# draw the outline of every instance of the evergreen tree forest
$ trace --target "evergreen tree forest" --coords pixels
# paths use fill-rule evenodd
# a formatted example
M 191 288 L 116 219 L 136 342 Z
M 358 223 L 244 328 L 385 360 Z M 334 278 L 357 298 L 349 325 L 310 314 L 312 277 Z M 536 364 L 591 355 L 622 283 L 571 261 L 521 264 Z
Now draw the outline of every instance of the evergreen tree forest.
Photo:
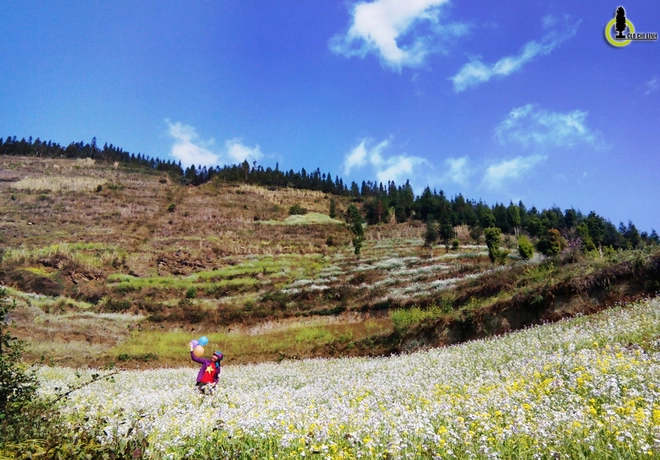
M 654 229 L 649 232 L 638 230 L 631 221 L 616 225 L 593 211 L 586 214 L 572 208 L 563 210 L 555 206 L 545 210 L 526 206 L 524 202 L 488 205 L 481 201 L 466 199 L 462 194 L 449 198 L 443 192 L 425 188 L 420 195 L 416 196 L 409 182 L 398 186 L 393 182 L 383 183 L 369 181 L 347 184 L 337 176 L 317 170 L 308 173 L 303 167 L 299 172 L 280 170 L 277 164 L 275 169 L 245 162 L 240 164 L 210 167 L 192 165 L 184 169 L 180 162 L 168 161 L 128 152 L 111 144 L 98 147 L 95 137 L 90 143 L 74 142 L 65 147 L 54 142 L 11 137 L 0 138 L 0 155 L 76 159 L 90 158 L 100 162 L 111 164 L 117 162 L 140 169 L 167 172 L 174 179 L 186 185 L 198 186 L 213 180 L 228 183 L 242 183 L 272 188 L 285 187 L 317 191 L 347 197 L 362 204 L 362 212 L 367 224 L 414 221 L 449 223 L 453 226 L 468 226 L 474 239 L 480 239 L 484 229 L 497 228 L 504 234 L 519 235 L 524 232 L 541 243 L 559 233 L 569 246 L 579 244 L 585 251 L 605 248 L 620 249 L 634 249 L 644 245 L 660 243 L 660 237 Z

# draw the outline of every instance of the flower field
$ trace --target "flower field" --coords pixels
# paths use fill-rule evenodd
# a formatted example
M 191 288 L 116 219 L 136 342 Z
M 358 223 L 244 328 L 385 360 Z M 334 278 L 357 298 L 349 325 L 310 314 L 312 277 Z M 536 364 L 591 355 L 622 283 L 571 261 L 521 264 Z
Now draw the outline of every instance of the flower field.
M 98 381 L 71 393 L 64 411 L 72 429 L 98 429 L 105 442 L 126 441 L 139 437 L 148 441 L 146 449 L 136 450 L 135 455 L 153 459 L 208 458 L 307 458 L 330 459 L 355 458 L 660 458 L 660 302 L 656 298 L 614 308 L 591 317 L 579 317 L 486 340 L 390 358 L 284 361 L 280 363 L 225 367 L 217 393 L 206 397 L 192 391 L 197 368 L 121 372 L 111 380 Z M 54 394 L 87 378 L 91 372 L 43 367 L 39 372 L 44 392 Z

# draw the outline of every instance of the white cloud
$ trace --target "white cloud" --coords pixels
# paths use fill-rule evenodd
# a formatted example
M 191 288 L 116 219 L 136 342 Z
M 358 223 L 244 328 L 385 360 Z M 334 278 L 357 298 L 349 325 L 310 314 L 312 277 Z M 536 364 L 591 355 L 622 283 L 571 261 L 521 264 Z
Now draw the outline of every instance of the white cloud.
M 249 147 L 242 144 L 240 139 L 237 138 L 225 141 L 225 148 L 230 162 L 235 163 L 241 163 L 246 160 L 249 162 L 261 160 L 264 156 L 261 151 L 259 145 L 255 145 L 255 147 Z
M 364 138 L 358 145 L 345 155 L 344 165 L 344 174 L 349 175 L 353 169 L 362 168 L 368 165 L 379 182 L 385 183 L 389 181 L 393 181 L 399 185 L 414 174 L 416 167 L 428 162 L 424 158 L 408 155 L 398 155 L 389 157 L 385 157 L 383 153 L 391 144 L 391 139 L 386 139 L 373 146 L 373 139 Z
M 188 167 L 193 164 L 197 166 L 211 166 L 241 163 L 245 160 L 249 162 L 261 160 L 264 156 L 259 146 L 250 147 L 243 144 L 240 138 L 225 140 L 224 149 L 219 153 L 211 150 L 215 143 L 214 139 L 202 140 L 194 127 L 179 122 L 173 123 L 166 119 L 165 121 L 168 126 L 168 133 L 174 140 L 170 153 L 173 158 L 180 161 L 183 167 Z
M 490 189 L 496 189 L 501 188 L 504 182 L 518 179 L 526 172 L 532 169 L 534 166 L 547 158 L 547 156 L 539 155 L 534 155 L 525 157 L 519 156 L 509 160 L 505 160 L 497 164 L 492 165 L 487 168 L 483 180 L 483 184 Z
M 461 158 L 449 158 L 445 160 L 445 164 L 448 169 L 443 177 L 443 181 L 450 181 L 463 186 L 468 186 L 468 177 L 470 173 L 468 166 L 468 157 L 463 157 Z
M 503 57 L 494 64 L 490 65 L 485 64 L 479 59 L 475 59 L 463 66 L 455 76 L 449 78 L 453 83 L 455 92 L 460 92 L 468 88 L 488 81 L 493 77 L 503 77 L 519 70 L 526 64 L 538 56 L 546 55 L 550 53 L 564 41 L 576 34 L 579 21 L 569 27 L 568 23 L 562 31 L 552 31 L 545 35 L 540 42 L 532 41 L 526 43 L 520 53 L 516 55 Z M 542 21 L 545 28 L 551 27 L 556 21 L 555 17 L 546 16 Z
M 399 71 L 403 66 L 412 67 L 420 65 L 429 53 L 439 51 L 440 36 L 446 39 L 466 34 L 469 28 L 466 24 L 458 23 L 440 24 L 439 18 L 442 6 L 449 3 L 449 0 L 376 0 L 371 2 L 360 1 L 354 5 L 352 11 L 352 23 L 346 35 L 336 35 L 330 40 L 329 47 L 334 52 L 349 57 L 357 56 L 362 58 L 371 53 L 379 55 L 383 64 Z
M 656 77 L 646 82 L 646 86 L 647 90 L 646 89 L 645 95 L 648 95 L 655 91 L 660 87 L 660 83 L 659 79 Z
M 389 181 L 393 181 L 399 185 L 403 183 L 413 175 L 414 169 L 417 166 L 427 162 L 426 160 L 419 157 L 409 156 L 397 156 L 387 159 L 384 163 L 385 169 L 381 169 L 376 172 L 376 176 L 379 182 L 387 183 Z
M 589 129 L 586 125 L 587 112 L 578 110 L 565 113 L 555 112 L 539 109 L 532 103 L 513 109 L 509 114 L 495 129 L 495 135 L 503 145 L 514 143 L 526 147 L 532 146 L 539 147 L 555 146 L 560 147 L 572 147 L 579 143 L 589 144 L 595 147 L 601 147 L 605 145 L 599 133 Z
M 365 145 L 365 141 L 362 141 L 358 146 L 353 149 L 350 153 L 346 154 L 344 164 L 344 174 L 350 174 L 351 170 L 355 167 L 360 167 L 366 164 L 367 155 L 367 151 Z
M 187 167 L 193 164 L 198 165 L 214 165 L 219 163 L 220 156 L 205 148 L 205 145 L 209 146 L 213 144 L 213 140 L 205 142 L 198 140 L 199 138 L 194 127 L 177 122 L 173 124 L 168 120 L 165 120 L 168 126 L 168 131 L 175 141 L 171 151 L 171 156 L 181 161 L 183 167 Z

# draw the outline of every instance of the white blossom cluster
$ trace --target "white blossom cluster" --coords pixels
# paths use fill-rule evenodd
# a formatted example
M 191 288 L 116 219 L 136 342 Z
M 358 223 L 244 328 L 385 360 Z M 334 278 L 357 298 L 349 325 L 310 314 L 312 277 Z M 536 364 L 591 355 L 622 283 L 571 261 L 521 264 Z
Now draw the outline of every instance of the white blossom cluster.
M 240 366 L 225 365 L 218 390 L 211 397 L 194 393 L 195 368 L 121 372 L 113 381 L 99 381 L 71 393 L 66 410 L 71 424 L 106 426 L 107 440 L 126 434 L 133 424 L 148 435 L 151 458 L 205 458 L 220 447 L 242 449 L 244 458 L 299 458 L 316 454 L 325 459 L 358 458 L 647 458 L 660 457 L 660 351 L 652 345 L 660 334 L 660 300 L 647 300 L 614 308 L 593 317 L 582 317 L 532 328 L 491 339 L 406 355 L 384 358 L 323 359 Z M 39 371 L 45 394 L 77 383 L 76 370 L 44 367 Z

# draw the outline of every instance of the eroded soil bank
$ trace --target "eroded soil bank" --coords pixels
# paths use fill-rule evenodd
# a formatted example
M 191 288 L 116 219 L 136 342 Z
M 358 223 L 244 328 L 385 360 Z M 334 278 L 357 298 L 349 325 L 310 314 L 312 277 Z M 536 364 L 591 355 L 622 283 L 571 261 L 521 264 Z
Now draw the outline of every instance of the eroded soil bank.
M 424 322 L 404 331 L 397 331 L 385 336 L 369 339 L 330 351 L 332 355 L 360 355 L 379 356 L 457 344 L 472 340 L 503 334 L 533 325 L 555 321 L 580 314 L 588 315 L 613 306 L 643 297 L 656 296 L 660 290 L 660 252 L 642 260 L 627 261 L 613 265 L 595 273 L 564 280 L 555 284 L 546 284 L 495 302 L 487 306 L 471 310 L 465 309 L 449 314 L 438 320 Z M 487 289 L 490 294 L 498 292 L 496 286 L 483 284 L 480 289 Z M 506 281 L 502 281 L 501 289 L 505 289 Z

